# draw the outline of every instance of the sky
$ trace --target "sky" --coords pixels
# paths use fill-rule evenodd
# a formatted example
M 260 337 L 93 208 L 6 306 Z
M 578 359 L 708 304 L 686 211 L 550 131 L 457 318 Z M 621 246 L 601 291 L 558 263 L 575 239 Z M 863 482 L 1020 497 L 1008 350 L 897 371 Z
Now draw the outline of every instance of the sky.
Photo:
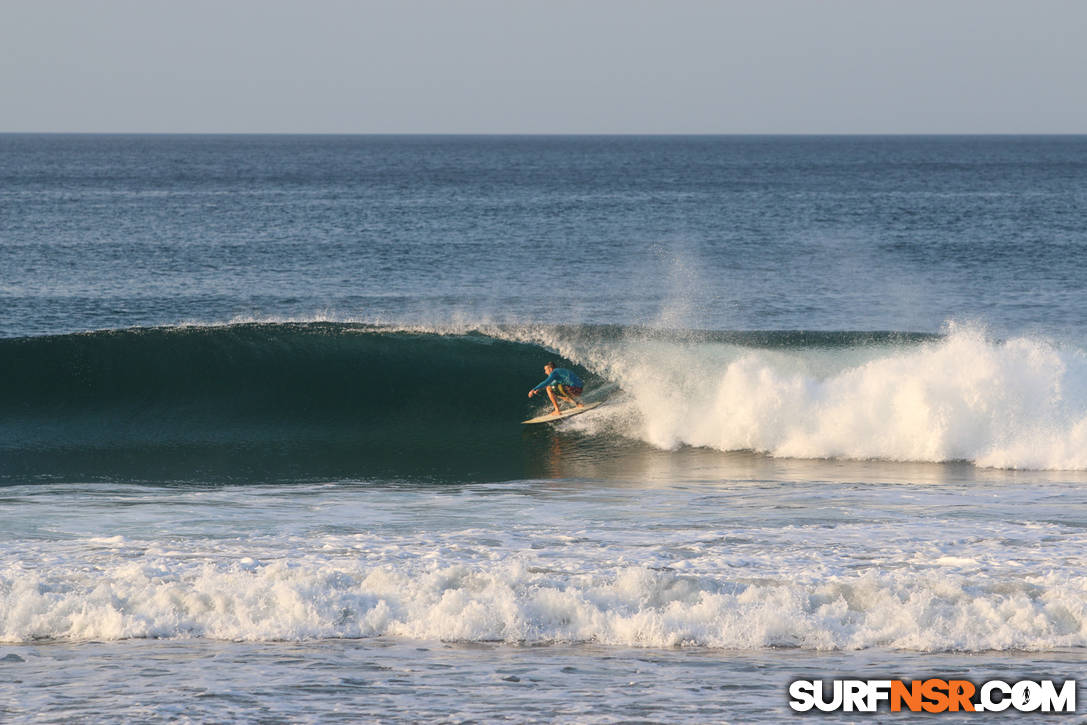
M 514 0 L 0 0 L 0 132 L 460 133 L 1087 133 L 1087 1 L 1067 0 Z

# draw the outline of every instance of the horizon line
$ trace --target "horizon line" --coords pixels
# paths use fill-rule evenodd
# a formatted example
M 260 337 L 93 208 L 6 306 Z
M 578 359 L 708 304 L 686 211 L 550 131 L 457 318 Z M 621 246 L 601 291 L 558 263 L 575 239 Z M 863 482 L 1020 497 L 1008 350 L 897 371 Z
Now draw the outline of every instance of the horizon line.
M 965 132 L 961 131 L 949 132 L 816 132 L 639 132 L 635 131 L 603 132 L 424 132 L 417 131 L 403 132 L 303 131 L 0 131 L 0 136 L 32 135 L 45 136 L 265 136 L 320 136 L 451 137 L 655 137 L 824 137 L 832 136 L 851 137 L 863 136 L 872 137 L 975 137 L 980 136 L 1003 137 L 1041 136 L 1087 136 L 1087 131 L 1041 132 Z

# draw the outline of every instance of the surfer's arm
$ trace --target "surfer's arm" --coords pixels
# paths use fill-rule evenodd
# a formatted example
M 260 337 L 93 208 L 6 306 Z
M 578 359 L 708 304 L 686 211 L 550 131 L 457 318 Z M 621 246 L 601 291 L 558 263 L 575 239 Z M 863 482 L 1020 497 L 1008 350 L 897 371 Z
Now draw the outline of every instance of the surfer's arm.
M 554 380 L 556 376 L 554 370 L 546 379 L 529 391 L 529 397 L 530 397 L 541 389 L 547 386 Z

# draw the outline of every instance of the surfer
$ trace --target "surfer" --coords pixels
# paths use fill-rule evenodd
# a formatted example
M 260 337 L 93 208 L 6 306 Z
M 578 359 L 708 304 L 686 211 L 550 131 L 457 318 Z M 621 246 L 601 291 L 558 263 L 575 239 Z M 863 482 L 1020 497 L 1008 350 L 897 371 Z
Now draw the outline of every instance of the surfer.
M 561 413 L 556 396 L 579 407 L 584 407 L 581 402 L 574 400 L 574 396 L 580 396 L 583 388 L 583 382 L 573 371 L 563 368 L 557 368 L 553 362 L 547 362 L 543 368 L 548 377 L 528 392 L 528 398 L 532 397 L 542 389 L 546 389 L 556 415 Z

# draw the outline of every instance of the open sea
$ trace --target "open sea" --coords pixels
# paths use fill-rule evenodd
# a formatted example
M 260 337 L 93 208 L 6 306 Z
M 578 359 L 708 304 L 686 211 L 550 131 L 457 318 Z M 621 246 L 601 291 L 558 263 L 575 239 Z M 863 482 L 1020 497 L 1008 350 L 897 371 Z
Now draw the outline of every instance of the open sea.
M 1080 714 L 1087 706 L 1087 137 L 336 136 L 0 135 L 0 722 L 364 722 L 773 723 L 792 718 L 787 688 L 794 678 L 1080 679 Z M 545 406 L 526 396 L 549 359 L 579 372 L 599 409 L 553 426 L 521 426 Z M 887 712 L 814 716 L 816 722 L 909 720 Z M 935 722 L 979 722 L 977 715 L 945 714 Z M 992 718 L 1021 722 L 1042 718 L 1008 711 Z

